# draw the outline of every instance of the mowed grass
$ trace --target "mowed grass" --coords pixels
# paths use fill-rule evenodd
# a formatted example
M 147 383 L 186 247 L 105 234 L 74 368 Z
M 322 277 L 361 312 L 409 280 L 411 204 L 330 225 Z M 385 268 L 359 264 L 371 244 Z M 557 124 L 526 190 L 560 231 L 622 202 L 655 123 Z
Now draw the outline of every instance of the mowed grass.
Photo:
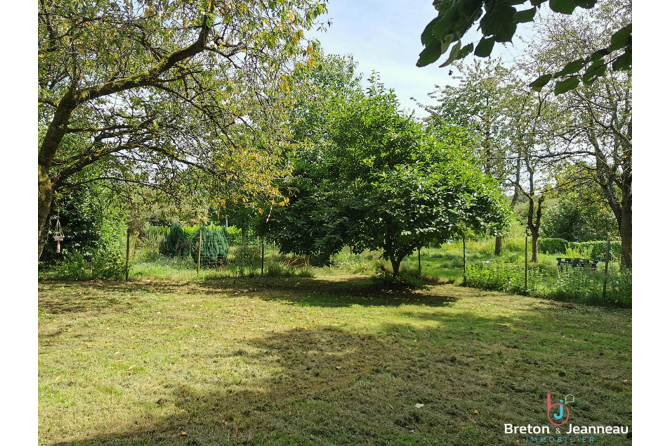
M 631 425 L 631 311 L 561 303 L 463 288 L 445 284 L 414 292 L 386 291 L 360 275 L 309 278 L 255 279 L 235 278 L 194 282 L 99 282 L 77 283 L 41 282 L 39 288 L 39 436 L 41 444 L 86 445 L 218 445 L 222 444 L 319 445 L 415 444 L 458 445 L 513 444 L 526 441 L 526 435 L 504 435 L 504 424 L 547 426 L 546 396 L 574 395 L 570 423 L 581 425 Z M 595 435 L 598 444 L 630 444 L 630 438 Z

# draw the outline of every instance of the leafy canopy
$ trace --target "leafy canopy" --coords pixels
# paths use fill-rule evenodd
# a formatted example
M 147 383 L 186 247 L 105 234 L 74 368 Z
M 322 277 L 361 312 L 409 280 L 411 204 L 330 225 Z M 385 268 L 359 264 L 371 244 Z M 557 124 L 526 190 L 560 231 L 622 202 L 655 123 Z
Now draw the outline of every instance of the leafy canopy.
M 417 66 L 422 67 L 436 62 L 442 54 L 449 53 L 441 68 L 472 53 L 479 57 L 489 57 L 496 42 L 510 42 L 515 34 L 519 23 L 533 22 L 538 9 L 548 0 L 435 0 L 434 4 L 438 14 L 425 28 L 421 36 L 421 41 L 425 48 L 419 55 Z M 561 80 L 555 90 L 555 94 L 561 94 L 576 87 L 580 82 L 591 83 L 595 79 L 604 75 L 605 65 L 611 65 L 614 70 L 626 70 L 632 67 L 632 23 L 628 23 L 612 33 L 608 44 L 585 57 L 570 61 L 560 70 L 550 74 L 543 74 L 530 84 L 538 91 L 553 78 Z M 549 7 L 554 13 L 571 14 L 578 8 L 591 9 L 596 5 L 596 0 L 549 0 Z M 461 40 L 468 30 L 477 23 L 482 36 L 476 47 L 473 42 L 463 46 Z
M 506 224 L 507 214 L 499 189 L 494 181 L 479 170 L 467 148 L 471 141 L 461 128 L 444 129 L 440 135 L 431 134 L 410 116 L 403 114 L 396 96 L 388 90 L 373 76 L 369 87 L 364 92 L 360 87 L 344 95 L 336 95 L 329 102 L 321 139 L 309 143 L 297 154 L 295 191 L 288 206 L 277 213 L 270 225 L 282 250 L 315 254 L 331 254 L 349 244 L 359 253 L 365 249 L 382 250 L 384 258 L 390 260 L 397 275 L 400 261 L 419 247 L 465 234 L 469 231 L 484 233 L 500 233 Z

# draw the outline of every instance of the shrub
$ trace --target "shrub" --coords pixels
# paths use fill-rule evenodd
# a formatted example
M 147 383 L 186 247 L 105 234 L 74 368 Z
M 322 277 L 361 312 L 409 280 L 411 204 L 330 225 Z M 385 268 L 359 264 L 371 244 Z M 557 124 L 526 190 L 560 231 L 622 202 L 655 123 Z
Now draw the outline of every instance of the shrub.
M 224 228 L 213 225 L 202 226 L 202 246 L 200 252 L 200 258 L 201 266 L 206 267 L 215 267 L 220 266 L 226 263 L 229 250 L 229 247 Z M 198 259 L 198 245 L 200 242 L 200 231 L 195 231 L 192 237 L 192 244 L 193 248 L 191 252 L 194 261 L 197 263 Z
M 229 242 L 229 245 L 234 246 L 241 245 L 242 233 L 241 229 L 233 225 L 226 228 L 226 235 Z
M 112 249 L 103 248 L 97 251 L 91 262 L 91 268 L 92 278 L 97 279 L 122 280 L 125 276 L 125 257 L 120 251 Z
M 524 268 L 520 265 L 505 265 L 501 263 L 494 263 L 490 265 L 472 264 L 467 269 L 467 284 L 472 287 L 557 300 L 624 307 L 630 307 L 632 303 L 632 275 L 627 271 L 622 272 L 610 271 L 608 275 L 607 298 L 604 303 L 602 293 L 605 276 L 603 271 L 593 271 L 589 269 L 571 268 L 559 272 L 555 268 L 542 265 L 534 265 L 529 268 L 528 279 L 528 288 L 524 289 Z
M 254 270 L 260 267 L 260 257 L 261 253 L 259 247 L 255 245 L 249 244 L 245 246 L 238 246 L 234 252 L 234 263 L 237 269 L 238 274 L 242 277 L 246 273 Z
M 590 242 L 572 243 L 570 245 L 578 249 L 587 248 L 591 248 L 590 258 L 594 260 L 604 261 L 606 260 L 607 246 L 607 241 L 588 241 Z M 610 261 L 619 260 L 621 257 L 621 241 L 610 241 Z
M 64 255 L 64 260 L 55 268 L 55 278 L 61 280 L 90 280 L 92 277 L 88 262 L 81 253 L 73 251 Z
M 380 264 L 378 271 L 373 277 L 373 282 L 385 288 L 387 287 L 394 288 L 406 288 L 417 289 L 424 288 L 425 286 L 422 280 L 417 274 L 413 274 L 409 272 L 401 272 L 396 276 L 389 272 Z
M 522 236 L 521 238 L 512 238 L 508 239 L 508 238 L 503 239 L 503 253 L 523 253 L 525 249 L 525 240 Z M 530 249 L 530 240 L 529 242 L 529 251 Z
M 538 243 L 538 250 L 541 252 L 552 253 L 565 253 L 570 243 L 566 240 L 561 238 L 539 238 Z
M 184 231 L 179 223 L 176 222 L 171 225 L 170 231 L 166 238 L 162 242 L 160 250 L 161 254 L 172 257 L 187 255 L 190 251 L 190 242 L 187 235 Z
M 62 280 L 72 280 L 76 281 L 97 279 L 114 280 L 122 280 L 125 276 L 125 260 L 122 254 L 117 250 L 104 247 L 92 253 L 92 257 L 90 261 L 85 258 L 81 253 L 75 252 L 71 252 L 64 256 L 64 260 L 55 268 L 55 278 Z

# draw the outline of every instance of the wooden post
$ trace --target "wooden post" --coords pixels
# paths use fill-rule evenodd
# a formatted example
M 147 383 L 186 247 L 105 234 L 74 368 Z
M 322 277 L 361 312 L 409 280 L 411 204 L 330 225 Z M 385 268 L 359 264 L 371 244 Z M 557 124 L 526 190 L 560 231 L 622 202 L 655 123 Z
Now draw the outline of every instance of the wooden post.
M 463 281 L 464 285 L 467 285 L 466 268 L 466 254 L 465 245 L 465 236 L 464 234 L 462 238 L 463 248 Z
M 418 252 L 418 265 L 419 277 L 421 277 L 421 248 L 419 245 Z
M 127 238 L 126 255 L 125 276 L 125 281 L 128 281 L 129 277 L 129 261 L 130 243 L 129 245 L 130 239 L 130 226 L 128 226 L 127 231 Z
M 264 237 L 263 236 L 261 243 L 262 252 L 261 261 L 261 275 L 265 274 L 264 273 L 264 255 L 265 251 L 264 249 L 265 245 L 264 241 Z
M 199 275 L 200 268 L 201 264 L 201 255 L 202 235 L 202 227 L 200 227 L 199 230 L 199 237 L 198 252 L 197 271 L 197 275 Z

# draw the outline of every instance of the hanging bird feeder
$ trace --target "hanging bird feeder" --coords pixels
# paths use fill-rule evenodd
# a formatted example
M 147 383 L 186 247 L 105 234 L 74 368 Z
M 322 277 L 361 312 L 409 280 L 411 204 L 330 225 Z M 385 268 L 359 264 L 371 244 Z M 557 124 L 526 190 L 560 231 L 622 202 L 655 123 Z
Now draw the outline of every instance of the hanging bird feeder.
M 53 235 L 53 239 L 57 242 L 57 253 L 61 252 L 60 243 L 64 238 L 64 234 L 58 217 L 57 216 L 57 220 L 55 226 Z

